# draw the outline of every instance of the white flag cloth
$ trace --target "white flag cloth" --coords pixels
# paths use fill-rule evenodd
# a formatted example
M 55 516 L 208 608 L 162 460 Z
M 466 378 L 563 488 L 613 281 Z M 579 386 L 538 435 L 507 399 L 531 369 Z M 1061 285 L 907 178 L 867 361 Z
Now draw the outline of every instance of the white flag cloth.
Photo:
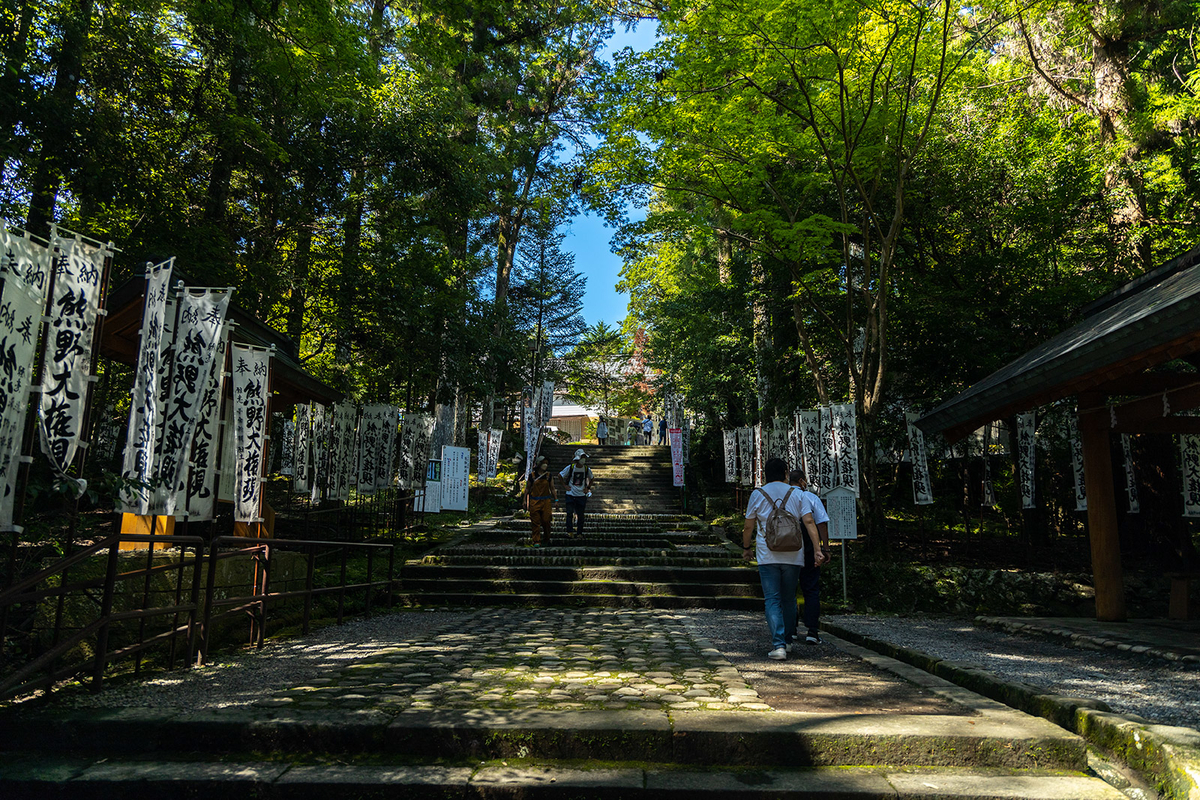
M 538 409 L 533 406 L 523 407 L 524 437 L 524 443 L 526 455 L 525 464 L 524 480 L 528 481 L 531 473 L 539 437 L 540 428 L 537 424 Z
M 99 308 L 103 265 L 108 252 L 88 246 L 79 240 L 56 238 L 51 245 L 56 249 L 54 285 L 51 290 L 50 322 L 44 347 L 44 380 L 39 409 L 41 446 L 57 474 L 75 483 L 77 495 L 81 495 L 87 483 L 67 476 L 80 442 L 88 393 L 95 326 Z
M 838 472 L 836 460 L 834 456 L 836 443 L 831 412 L 827 406 L 817 410 L 819 415 L 820 447 L 818 454 L 819 462 L 819 484 L 821 493 L 825 493 L 837 487 Z
M 207 380 L 199 411 L 199 419 L 192 441 L 185 504 L 188 520 L 205 521 L 215 519 L 216 507 L 216 494 L 214 490 L 214 478 L 217 474 L 218 452 L 222 426 L 221 422 L 225 417 L 222 411 L 226 373 L 225 367 L 229 344 L 230 327 L 227 323 L 223 328 Z M 232 458 L 231 454 L 226 453 L 226 459 Z
M 488 468 L 491 430 L 478 429 L 478 434 L 477 457 L 477 482 L 482 483 L 488 479 Z
M 983 429 L 982 450 L 982 468 L 981 507 L 993 507 L 997 505 L 991 474 L 991 464 L 990 460 L 992 435 L 992 426 L 989 422 Z
M 914 424 L 920 415 L 913 412 L 906 412 L 906 419 L 910 449 L 912 454 L 913 486 L 914 503 L 918 505 L 925 505 L 934 503 L 928 467 L 927 452 L 923 432 Z
M 335 498 L 344 502 L 349 500 L 350 486 L 355 474 L 354 466 L 356 453 L 355 436 L 357 421 L 357 408 L 353 403 L 337 404 L 335 411 L 335 419 L 338 429 L 337 493 Z
M 800 444 L 801 439 L 799 427 L 799 420 L 798 415 L 793 419 L 793 424 L 789 425 L 786 431 L 787 445 L 787 460 L 790 468 L 803 470 L 803 463 L 802 450 Z
M 753 486 L 754 475 L 753 460 L 753 435 L 750 426 L 743 426 L 737 430 L 739 469 L 739 477 L 743 486 Z
M 157 477 L 150 513 L 170 516 L 176 513 L 178 493 L 184 482 L 186 468 L 203 398 L 218 346 L 230 298 L 228 289 L 206 289 L 196 293 L 187 290 L 178 300 L 179 306 L 173 346 L 168 350 L 166 367 L 167 383 L 163 388 L 166 399 L 161 426 L 162 439 L 157 448 L 155 472 Z
M 1181 468 L 1184 506 L 1184 517 L 1200 517 L 1200 435 L 1190 434 L 1180 435 Z
M 830 405 L 829 412 L 831 417 L 832 453 L 836 463 L 835 486 L 850 489 L 857 496 L 859 492 L 859 476 L 855 408 L 850 404 Z
M 234 343 L 231 348 L 231 368 L 232 378 L 236 459 L 234 497 L 234 519 L 238 522 L 256 522 L 260 520 L 261 482 L 269 396 L 270 350 L 249 347 Z
M 310 404 L 297 404 L 294 414 L 295 420 L 293 493 L 305 493 L 309 492 L 311 446 L 311 433 Z
M 1035 437 L 1036 425 L 1036 412 L 1027 412 L 1017 416 L 1017 446 L 1020 469 L 1019 483 L 1023 510 L 1035 508 L 1035 479 L 1036 441 Z
M 424 486 L 429 452 L 429 445 L 434 425 L 434 418 L 427 414 L 405 414 L 402 430 L 401 465 L 401 487 L 408 490 L 415 490 Z
M 279 475 L 289 477 L 295 477 L 295 449 L 296 427 L 294 417 L 284 419 L 281 414 L 276 413 L 277 418 L 282 421 L 282 435 L 279 441 L 280 464 Z
M 160 362 L 162 355 L 166 313 L 173 263 L 173 259 L 148 268 L 142 323 L 139 338 L 138 362 L 134 378 L 123 465 L 123 477 L 146 484 L 146 488 L 121 493 L 120 508 L 123 512 L 141 515 L 149 514 L 150 490 L 149 486 L 156 474 L 155 456 L 160 404 L 159 400 Z
M 800 438 L 801 461 L 809 486 L 809 490 L 820 495 L 830 487 L 822 481 L 826 479 L 822 474 L 822 461 L 823 443 L 821 429 L 821 414 L 819 410 L 805 410 L 797 413 Z
M 549 424 L 549 420 L 553 417 L 554 397 L 554 385 L 553 381 L 544 381 L 541 392 L 541 399 L 540 416 L 538 422 L 538 427 L 543 427 Z
M 1071 451 L 1075 498 L 1075 511 L 1087 511 L 1086 479 L 1083 459 L 1082 444 L 1078 430 L 1078 418 L 1072 415 L 1068 422 L 1069 446 Z
M 1140 514 L 1140 503 L 1138 485 L 1132 454 L 1131 439 L 1129 434 L 1121 434 L 1127 496 L 1128 514 Z
M 389 405 L 369 405 L 364 407 L 358 429 L 358 478 L 357 489 L 360 494 L 371 495 L 379 488 L 379 463 L 386 445 L 384 428 L 391 410 Z
M 312 445 L 312 467 L 310 475 L 310 483 L 311 489 L 310 502 L 316 504 L 326 497 L 329 477 L 328 460 L 329 418 L 324 406 L 313 402 L 310 409 L 310 433 Z
M 776 417 L 772 421 L 770 433 L 770 442 L 767 451 L 768 457 L 778 457 L 788 462 L 790 468 L 792 462 L 788 461 L 787 452 L 787 427 L 786 420 L 781 418 Z
M 395 455 L 400 416 L 399 407 L 389 405 L 384 407 L 385 411 L 381 421 L 381 446 L 380 457 L 377 462 L 376 486 L 378 490 L 385 490 L 391 488 L 393 483 Z
M 763 436 L 764 432 L 762 423 L 757 423 L 752 429 L 753 467 L 753 486 L 761 486 L 765 484 L 765 465 L 766 461 L 765 444 L 763 440 Z
M 37 342 L 44 312 L 52 260 L 50 250 L 26 238 L 13 235 L 1 224 L 0 234 L 3 253 L 0 262 L 0 274 L 3 278 L 3 292 L 0 298 L 0 353 L 3 357 L 3 367 L 0 371 L 0 531 L 14 530 L 13 521 L 16 479 L 22 451 Z
M 489 446 L 487 470 L 486 474 L 489 479 L 495 478 L 498 473 L 498 466 L 501 446 L 504 430 L 495 428 L 491 430 Z
M 723 430 L 722 433 L 724 462 L 725 464 L 725 479 L 727 483 L 733 483 L 737 480 L 736 445 L 736 430 Z

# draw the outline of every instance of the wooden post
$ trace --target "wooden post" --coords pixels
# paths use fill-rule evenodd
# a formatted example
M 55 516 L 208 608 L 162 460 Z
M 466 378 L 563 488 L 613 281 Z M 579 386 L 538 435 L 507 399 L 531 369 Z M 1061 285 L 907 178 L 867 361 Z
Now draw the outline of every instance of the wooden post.
M 1087 512 L 1095 592 L 1096 618 L 1102 621 L 1125 621 L 1126 611 L 1113 479 L 1108 420 L 1094 413 L 1089 418 L 1080 420 L 1079 430 L 1082 447 L 1088 505 Z M 1081 408 L 1095 404 L 1081 397 L 1079 403 Z

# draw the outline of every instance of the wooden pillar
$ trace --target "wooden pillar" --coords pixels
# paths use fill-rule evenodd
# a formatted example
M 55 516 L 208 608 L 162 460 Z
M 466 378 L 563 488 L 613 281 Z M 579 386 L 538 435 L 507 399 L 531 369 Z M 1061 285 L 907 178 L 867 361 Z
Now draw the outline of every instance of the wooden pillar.
M 1088 419 L 1081 419 L 1079 428 L 1084 466 L 1087 497 L 1087 510 L 1095 592 L 1096 618 L 1102 621 L 1124 621 L 1126 617 L 1125 600 L 1110 447 L 1110 436 L 1107 419 L 1099 419 L 1097 414 Z M 1086 405 L 1082 397 L 1079 405 Z

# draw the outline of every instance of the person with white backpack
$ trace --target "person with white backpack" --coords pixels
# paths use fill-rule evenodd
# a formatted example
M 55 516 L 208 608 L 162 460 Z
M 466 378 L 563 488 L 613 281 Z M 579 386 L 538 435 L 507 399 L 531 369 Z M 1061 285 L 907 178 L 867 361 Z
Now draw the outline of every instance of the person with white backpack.
M 797 623 L 796 590 L 801 568 L 804 564 L 804 535 L 808 536 L 813 544 L 814 562 L 818 566 L 825 561 L 813 515 L 813 506 L 801 490 L 788 484 L 788 466 L 781 458 L 770 458 L 765 465 L 765 484 L 752 492 L 747 506 L 743 537 L 743 559 L 757 561 L 764 597 L 766 618 L 771 637 L 771 649 L 766 656 L 773 660 L 785 660 Z

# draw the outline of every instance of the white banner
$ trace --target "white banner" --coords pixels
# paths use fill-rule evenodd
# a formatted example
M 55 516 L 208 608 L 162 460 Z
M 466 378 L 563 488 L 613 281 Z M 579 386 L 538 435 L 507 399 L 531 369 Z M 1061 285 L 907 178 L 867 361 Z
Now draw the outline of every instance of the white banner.
M 925 505 L 934 503 L 928 467 L 927 451 L 923 433 L 915 424 L 920 415 L 913 412 L 906 412 L 906 418 L 910 450 L 912 454 L 913 486 L 914 503 L 918 505 Z
M 737 429 L 739 469 L 739 478 L 743 486 L 754 486 L 753 435 L 752 430 L 748 425 Z
M 432 416 L 425 414 L 405 414 L 402 430 L 401 462 L 400 481 L 401 487 L 408 490 L 415 490 L 424 485 L 430 438 L 433 430 L 434 420 Z
M 1132 456 L 1131 438 L 1129 434 L 1121 434 L 1122 443 L 1128 510 L 1129 514 L 1140 514 L 1140 504 L 1138 484 Z
M 787 442 L 787 460 L 790 469 L 804 470 L 802 451 L 800 443 L 801 439 L 798 423 L 798 415 L 794 420 L 794 424 L 788 427 L 786 432 Z M 807 478 L 807 472 L 805 471 L 806 480 Z
M 992 480 L 990 459 L 991 455 L 992 426 L 989 422 L 983 429 L 982 450 L 982 461 L 981 507 L 995 507 L 997 503 Z
M 356 458 L 355 436 L 358 416 L 357 407 L 350 402 L 336 405 L 335 412 L 335 423 L 337 427 L 337 438 L 338 444 L 336 481 L 337 491 L 334 498 L 344 502 L 349 500 L 351 483 L 356 476 L 354 467 Z
M 166 401 L 162 411 L 162 440 L 156 446 L 155 471 L 157 478 L 149 513 L 170 516 L 176 513 L 178 494 L 183 487 L 188 459 L 204 394 L 217 350 L 230 298 L 230 291 L 226 289 L 204 289 L 198 293 L 188 290 L 177 300 L 179 306 L 173 344 L 167 352 L 165 396 Z
M 491 435 L 489 445 L 487 472 L 487 478 L 494 479 L 497 475 L 502 441 L 504 429 L 491 429 Z
M 1190 434 L 1185 434 L 1179 436 L 1181 457 L 1181 468 L 1184 508 L 1183 517 L 1200 517 L 1200 435 Z
M 776 417 L 771 421 L 770 440 L 767 450 L 767 454 L 768 458 L 779 458 L 787 461 L 787 429 L 786 420 Z M 789 460 L 789 467 L 791 463 Z
M 294 493 L 305 493 L 309 492 L 311 448 L 311 421 L 309 404 L 296 404 L 295 411 L 294 465 L 295 469 L 292 488 Z
M 296 428 L 294 417 L 284 419 L 282 414 L 276 414 L 276 418 L 282 420 L 282 435 L 279 440 L 280 466 L 279 475 L 289 477 L 295 477 L 295 450 Z
M 543 427 L 549 424 L 549 420 L 553 417 L 554 397 L 554 385 L 553 381 L 544 381 L 541 391 L 541 404 L 538 422 L 539 427 Z
M 831 417 L 832 452 L 836 470 L 834 486 L 850 489 L 857 496 L 859 492 L 859 478 L 855 407 L 850 404 L 831 405 L 828 410 Z
M 1075 511 L 1087 511 L 1087 505 L 1086 484 L 1081 440 L 1078 431 L 1078 419 L 1073 415 L 1069 418 L 1068 425 L 1069 445 L 1071 453 L 1075 497 Z
M 1035 438 L 1036 424 L 1036 412 L 1027 412 L 1017 416 L 1017 447 L 1019 466 L 1019 481 L 1022 505 L 1023 510 L 1035 508 L 1035 480 L 1036 442 Z
M 377 465 L 376 485 L 378 490 L 382 491 L 392 488 L 395 473 L 394 468 L 400 418 L 400 409 L 393 405 L 388 405 L 382 423 L 382 431 L 381 456 Z
M 236 458 L 234 496 L 234 521 L 248 523 L 260 521 L 261 484 L 269 394 L 269 380 L 271 351 L 232 343 L 231 360 Z
M 0 353 L 3 357 L 3 367 L 0 371 L 0 531 L 14 530 L 13 519 L 16 482 L 23 444 L 38 337 L 45 308 L 52 260 L 50 250 L 26 238 L 15 236 L 0 224 L 2 251 L 0 273 L 3 277 L 3 292 L 0 298 Z
M 753 486 L 762 486 L 765 482 L 765 448 L 763 440 L 763 425 L 760 422 L 752 427 L 752 431 L 751 446 L 753 450 Z
M 379 487 L 380 461 L 385 457 L 386 437 L 385 429 L 392 407 L 385 405 L 369 405 L 364 407 L 358 428 L 358 464 L 357 490 L 359 494 L 372 495 Z
M 312 469 L 310 475 L 310 483 L 311 487 L 310 502 L 316 504 L 328 495 L 329 473 L 329 455 L 328 451 L 329 431 L 332 413 L 327 414 L 325 406 L 313 402 L 310 409 L 310 424 L 312 448 Z
M 66 476 L 78 449 L 84 421 L 83 414 L 88 395 L 95 324 L 99 310 L 103 265 L 107 252 L 89 246 L 78 240 L 55 238 L 51 245 L 56 249 L 54 286 L 51 291 L 50 321 L 44 346 L 44 377 L 39 409 L 39 427 L 42 449 L 57 474 L 75 482 L 77 496 L 86 488 L 86 482 Z
M 469 448 L 446 446 L 442 447 L 441 483 L 441 510 L 467 511 L 469 500 L 469 482 L 470 452 Z
M 800 437 L 801 462 L 808 482 L 808 491 L 822 495 L 829 485 L 822 483 L 822 463 L 823 442 L 821 434 L 821 415 L 819 410 L 798 411 L 797 417 Z
M 491 430 L 478 429 L 477 462 L 477 481 L 482 484 L 488 479 L 488 471 L 490 444 Z
M 668 438 L 670 445 L 672 459 L 673 475 L 673 486 L 678 487 L 684 486 L 684 473 L 683 444 L 682 431 L 678 428 L 670 428 L 668 431 Z
M 523 478 L 526 482 L 530 477 L 537 447 L 540 428 L 537 424 L 537 410 L 534 406 L 523 407 L 523 426 L 525 455 L 525 468 Z
M 737 441 L 737 435 L 735 430 L 722 430 L 723 451 L 725 467 L 725 479 L 727 483 L 734 483 L 737 479 L 737 463 L 736 459 Z
M 191 445 L 188 479 L 185 504 L 188 520 L 205 521 L 215 519 L 216 497 L 213 477 L 217 474 L 218 450 L 222 428 L 224 397 L 226 356 L 229 345 L 230 325 L 224 325 L 207 380 L 199 411 L 199 419 Z M 226 451 L 225 458 L 230 459 L 231 455 Z
M 150 486 L 157 473 L 155 459 L 157 435 L 159 424 L 160 362 L 164 347 L 165 318 L 174 258 L 147 269 L 142 322 L 139 338 L 138 364 L 135 371 L 122 472 L 124 478 L 146 484 L 145 488 L 121 493 L 119 508 L 125 513 L 149 515 Z
M 838 474 L 836 462 L 833 456 L 835 443 L 831 412 L 827 406 L 816 410 L 819 416 L 820 446 L 817 456 L 819 460 L 819 468 L 818 473 L 820 477 L 818 484 L 823 492 L 827 492 L 837 487 L 837 478 Z

